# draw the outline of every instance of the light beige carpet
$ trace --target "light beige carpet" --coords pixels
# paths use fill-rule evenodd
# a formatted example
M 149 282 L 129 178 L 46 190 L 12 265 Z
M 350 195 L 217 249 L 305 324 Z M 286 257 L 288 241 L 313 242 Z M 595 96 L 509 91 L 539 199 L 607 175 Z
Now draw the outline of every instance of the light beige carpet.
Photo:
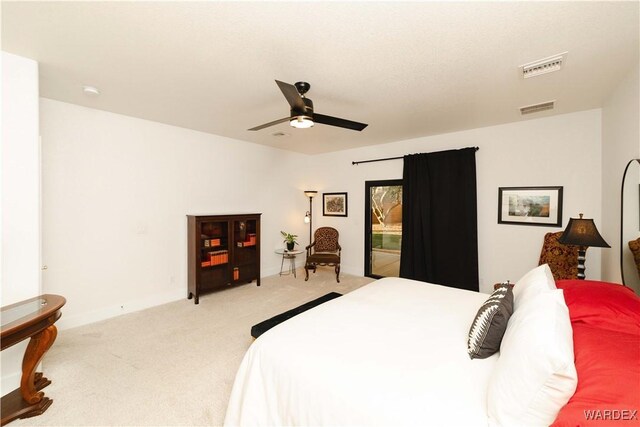
M 259 288 L 253 283 L 201 296 L 199 306 L 187 299 L 77 328 L 60 331 L 57 340 L 43 360 L 43 373 L 54 382 L 43 390 L 55 402 L 43 415 L 16 421 L 10 425 L 83 426 L 120 425 L 124 426 L 163 425 L 222 425 L 235 374 L 244 354 L 253 341 L 249 333 L 252 325 L 332 291 L 346 293 L 372 281 L 368 278 L 342 275 L 340 284 L 336 283 L 332 268 L 320 268 L 305 283 L 303 271 L 299 271 L 297 279 L 292 276 L 274 276 L 263 279 Z

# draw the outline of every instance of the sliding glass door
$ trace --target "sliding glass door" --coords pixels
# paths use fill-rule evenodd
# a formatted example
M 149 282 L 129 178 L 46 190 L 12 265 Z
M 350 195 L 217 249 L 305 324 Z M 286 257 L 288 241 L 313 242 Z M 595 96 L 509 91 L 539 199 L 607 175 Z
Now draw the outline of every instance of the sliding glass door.
M 402 180 L 384 180 L 380 181 L 365 181 L 365 276 L 378 278 L 385 277 L 399 277 L 402 231 Z

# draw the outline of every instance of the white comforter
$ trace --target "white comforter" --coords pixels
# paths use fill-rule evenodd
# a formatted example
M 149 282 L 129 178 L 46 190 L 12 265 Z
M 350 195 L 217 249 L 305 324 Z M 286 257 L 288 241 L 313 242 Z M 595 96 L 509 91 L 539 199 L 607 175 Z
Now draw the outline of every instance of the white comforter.
M 303 313 L 275 327 L 258 338 L 247 352 L 236 376 L 224 425 L 458 425 L 462 426 L 487 425 L 486 393 L 488 380 L 498 355 L 482 360 L 470 360 L 466 351 L 467 335 L 474 316 L 488 295 L 403 279 L 387 278 L 375 282 Z

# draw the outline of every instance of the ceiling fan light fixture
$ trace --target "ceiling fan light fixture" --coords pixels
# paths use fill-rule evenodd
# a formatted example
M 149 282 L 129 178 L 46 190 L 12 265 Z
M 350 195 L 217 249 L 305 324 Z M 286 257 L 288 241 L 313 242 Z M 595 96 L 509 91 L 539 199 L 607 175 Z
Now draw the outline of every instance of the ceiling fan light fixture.
M 292 117 L 290 121 L 290 126 L 300 129 L 306 129 L 314 126 L 314 123 L 310 116 L 299 115 L 299 116 Z
M 315 123 L 353 130 L 357 131 L 361 131 L 367 127 L 367 124 L 352 121 L 336 117 L 315 113 L 312 100 L 304 96 L 310 87 L 309 83 L 303 82 L 298 82 L 294 85 L 276 80 L 275 81 L 291 108 L 289 116 L 248 129 L 248 131 L 257 131 L 262 129 L 289 121 L 291 127 L 302 129 L 313 127 Z

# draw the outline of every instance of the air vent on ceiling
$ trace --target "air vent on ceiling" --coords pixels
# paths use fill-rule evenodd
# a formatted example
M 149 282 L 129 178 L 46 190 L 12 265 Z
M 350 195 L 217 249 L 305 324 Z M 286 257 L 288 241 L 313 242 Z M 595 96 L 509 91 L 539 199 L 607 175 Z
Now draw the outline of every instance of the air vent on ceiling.
M 530 114 L 553 109 L 555 104 L 555 100 L 550 101 L 537 104 L 521 107 L 520 106 L 520 111 L 522 115 Z
M 528 78 L 560 70 L 566 60 L 568 52 L 564 52 L 559 54 L 539 60 L 526 64 L 520 66 L 523 78 Z

